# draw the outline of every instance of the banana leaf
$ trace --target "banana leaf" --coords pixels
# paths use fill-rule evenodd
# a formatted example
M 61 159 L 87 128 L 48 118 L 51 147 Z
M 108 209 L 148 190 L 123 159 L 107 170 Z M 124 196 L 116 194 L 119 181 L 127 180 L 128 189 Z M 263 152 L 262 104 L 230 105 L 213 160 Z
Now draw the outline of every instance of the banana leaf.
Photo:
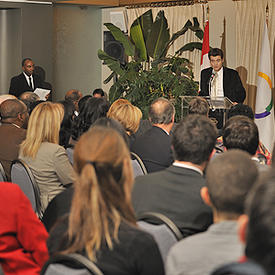
M 126 72 L 121 68 L 119 60 L 116 59 L 110 56 L 100 49 L 98 51 L 98 55 L 99 59 L 103 60 L 103 64 L 107 65 L 112 71 L 119 75 L 122 75 Z
M 180 55 L 185 51 L 194 51 L 194 49 L 202 50 L 202 43 L 200 42 L 191 42 L 186 44 L 175 53 Z
M 125 52 L 126 55 L 131 56 L 133 57 L 135 54 L 135 47 L 125 34 L 117 27 L 111 23 L 105 23 L 104 25 L 109 29 L 114 37 L 117 41 L 121 42 L 124 48 Z
M 200 27 L 198 20 L 195 16 L 193 19 L 194 24 L 189 27 L 194 33 L 195 31 L 195 35 L 201 40 L 203 39 L 203 36 L 204 32 Z
M 162 56 L 161 55 L 170 38 L 169 30 L 168 26 L 167 21 L 164 15 L 164 11 L 159 11 L 155 20 L 152 25 L 152 27 L 150 35 L 148 38 L 147 43 L 147 49 L 149 56 L 153 58 L 153 59 L 157 59 Z
M 112 80 L 115 75 L 116 75 L 113 71 L 103 82 L 105 84 L 109 83 L 111 80 L 111 78 Z
M 151 9 L 149 10 L 139 17 L 139 19 L 141 26 L 143 34 L 144 40 L 147 41 L 149 37 L 151 32 L 153 21 L 152 11 Z M 146 41 L 146 46 L 147 44 L 147 42 Z
M 143 34 L 142 29 L 139 18 L 135 20 L 131 26 L 130 31 L 130 36 L 135 45 L 137 51 L 136 53 L 138 57 L 138 59 L 145 61 L 147 60 L 147 52 L 144 38 Z

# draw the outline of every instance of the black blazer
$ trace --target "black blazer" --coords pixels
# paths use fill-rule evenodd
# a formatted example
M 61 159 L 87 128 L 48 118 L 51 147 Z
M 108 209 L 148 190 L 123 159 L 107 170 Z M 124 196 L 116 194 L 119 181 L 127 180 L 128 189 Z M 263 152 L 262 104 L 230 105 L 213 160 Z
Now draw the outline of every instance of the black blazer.
M 29 86 L 27 81 L 23 73 L 21 73 L 21 74 L 12 78 L 10 84 L 9 94 L 11 94 L 17 97 L 18 97 L 23 93 L 27 91 L 33 91 L 37 88 L 41 88 L 42 82 L 39 76 L 34 74 L 33 75 L 34 85 L 34 89 L 33 89 Z
M 246 96 L 246 92 L 242 84 L 241 80 L 237 71 L 226 67 L 223 67 L 223 82 L 224 96 L 227 97 L 233 102 L 243 103 L 244 100 Z M 209 83 L 212 72 L 212 67 L 202 70 L 201 74 L 200 85 L 200 96 L 209 96 Z

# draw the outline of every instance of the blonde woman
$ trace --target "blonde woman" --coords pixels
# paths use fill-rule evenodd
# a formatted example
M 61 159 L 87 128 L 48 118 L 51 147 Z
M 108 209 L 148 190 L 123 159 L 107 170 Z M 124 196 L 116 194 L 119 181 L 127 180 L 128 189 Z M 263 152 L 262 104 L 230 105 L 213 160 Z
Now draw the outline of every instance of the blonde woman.
M 26 162 L 30 168 L 40 189 L 41 197 L 42 211 L 44 211 L 51 200 L 59 193 L 64 190 L 66 185 L 73 182 L 73 169 L 70 163 L 65 150 L 62 146 L 59 145 L 59 133 L 60 127 L 64 114 L 64 110 L 61 104 L 46 102 L 38 105 L 33 111 L 30 117 L 25 141 L 21 144 L 20 149 L 19 158 Z
M 147 233 L 138 229 L 136 225 L 134 212 L 131 203 L 131 192 L 133 181 L 133 173 L 128 149 L 122 138 L 115 130 L 100 126 L 95 126 L 81 136 L 75 147 L 74 156 L 74 166 L 77 176 L 73 198 L 69 217 L 52 229 L 48 242 L 48 247 L 51 255 L 58 252 L 66 254 L 76 252 L 83 254 L 96 263 L 105 275 L 123 274 L 140 275 L 164 274 L 163 264 L 159 250 L 153 238 Z M 68 233 L 63 238 L 64 231 Z

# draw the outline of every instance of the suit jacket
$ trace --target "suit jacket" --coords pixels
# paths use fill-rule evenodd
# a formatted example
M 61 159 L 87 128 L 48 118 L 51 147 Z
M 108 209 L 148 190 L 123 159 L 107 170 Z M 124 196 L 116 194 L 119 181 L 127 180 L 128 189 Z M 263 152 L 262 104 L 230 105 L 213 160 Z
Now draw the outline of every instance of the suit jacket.
M 223 67 L 223 84 L 224 96 L 229 98 L 232 102 L 236 102 L 241 103 L 243 102 L 246 96 L 246 92 L 242 84 L 241 80 L 237 71 L 226 67 Z M 209 96 L 209 81 L 212 74 L 212 67 L 202 70 L 201 74 L 200 85 L 200 96 Z
M 165 215 L 174 222 L 185 236 L 206 230 L 212 222 L 212 213 L 211 208 L 205 205 L 202 200 L 200 194 L 200 190 L 205 184 L 205 180 L 200 173 L 191 169 L 174 166 L 173 165 L 162 171 L 135 178 L 135 183 L 133 188 L 132 197 L 133 206 L 136 213 L 138 215 L 144 212 L 157 212 Z
M 172 164 L 173 160 L 173 156 L 171 148 L 171 136 L 167 135 L 167 133 L 159 127 L 153 126 L 141 136 L 136 138 L 136 139 L 130 148 L 132 152 L 136 153 L 142 160 L 148 172 L 154 172 L 162 170 L 168 167 Z
M 25 138 L 26 136 L 26 130 L 21 128 L 17 128 L 17 127 L 11 124 L 6 123 L 2 123 L 2 125 L 0 125 L 0 160 L 3 166 L 5 172 L 7 176 L 8 180 L 10 180 L 10 173 L 11 165 L 12 161 L 18 158 L 19 146 Z
M 21 74 L 12 78 L 10 84 L 9 94 L 11 94 L 17 97 L 18 97 L 23 93 L 27 91 L 33 91 L 37 88 L 41 88 L 42 82 L 39 76 L 34 74 L 33 73 L 34 89 L 31 88 L 28 83 L 23 73 L 21 73 Z

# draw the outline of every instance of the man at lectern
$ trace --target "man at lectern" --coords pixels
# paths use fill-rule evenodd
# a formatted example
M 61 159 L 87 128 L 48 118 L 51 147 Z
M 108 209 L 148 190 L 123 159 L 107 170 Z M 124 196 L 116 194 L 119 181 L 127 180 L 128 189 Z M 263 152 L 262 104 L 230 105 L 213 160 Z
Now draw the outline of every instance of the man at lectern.
M 33 73 L 34 71 L 34 64 L 31 58 L 24 58 L 22 62 L 22 68 L 23 72 L 17 76 L 13 77 L 10 84 L 9 94 L 11 94 L 17 97 L 18 97 L 24 92 L 29 91 L 33 91 L 37 88 L 42 88 L 42 81 L 39 76 Z
M 242 84 L 241 80 L 237 71 L 223 66 L 224 59 L 222 50 L 218 48 L 213 48 L 209 50 L 208 56 L 210 61 L 211 67 L 208 68 L 201 71 L 200 88 L 200 96 L 204 96 L 219 97 L 223 96 L 229 98 L 233 102 L 239 103 L 243 103 L 246 96 L 246 92 Z

